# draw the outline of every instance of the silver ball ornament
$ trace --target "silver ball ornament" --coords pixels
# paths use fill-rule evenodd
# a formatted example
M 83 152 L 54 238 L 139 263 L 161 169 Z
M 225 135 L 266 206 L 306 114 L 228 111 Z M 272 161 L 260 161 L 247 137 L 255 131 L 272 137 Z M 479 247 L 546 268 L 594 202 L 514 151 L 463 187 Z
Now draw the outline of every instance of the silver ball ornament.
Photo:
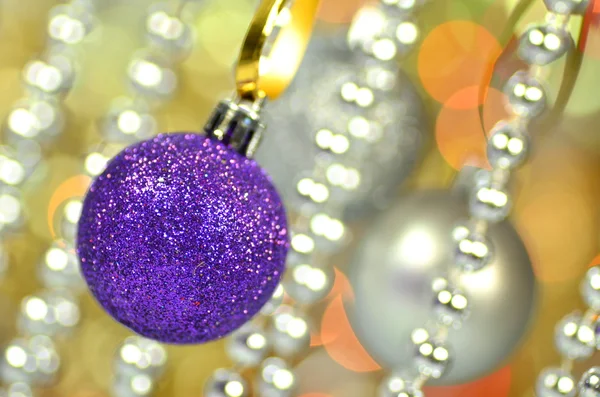
M 551 367 L 544 370 L 539 376 L 536 385 L 536 397 L 574 397 L 577 392 L 575 385 L 575 380 L 570 373 L 560 368 Z
M 206 382 L 204 388 L 204 397 L 247 397 L 249 394 L 249 386 L 245 379 L 238 373 L 232 370 L 226 369 L 217 369 Z
M 579 397 L 600 397 L 600 367 L 593 367 L 584 373 L 578 385 L 579 393 Z
M 454 227 L 468 217 L 466 198 L 463 193 L 444 191 L 427 191 L 412 194 L 403 198 L 392 208 L 375 221 L 355 251 L 348 273 L 354 293 L 354 301 L 347 303 L 348 316 L 355 332 L 364 347 L 379 364 L 388 368 L 400 368 L 412 361 L 414 352 L 410 348 L 410 337 L 413 330 L 424 325 L 435 316 L 431 286 L 434 279 L 444 275 L 453 259 L 455 243 L 452 237 Z M 490 242 L 494 247 L 494 255 L 489 265 L 479 271 L 462 275 L 460 279 L 461 290 L 469 300 L 469 317 L 458 332 L 451 332 L 446 343 L 452 347 L 452 364 L 439 380 L 432 380 L 433 385 L 464 383 L 490 373 L 512 353 L 527 331 L 535 309 L 536 283 L 528 254 L 519 236 L 509 223 L 502 222 L 490 226 L 488 236 Z
M 318 206 L 328 200 L 345 205 L 343 220 L 362 217 L 379 208 L 385 207 L 401 182 L 406 178 L 416 163 L 425 129 L 425 117 L 421 101 L 406 75 L 397 73 L 397 68 L 389 69 L 379 64 L 369 66 L 355 62 L 355 54 L 347 47 L 345 33 L 341 31 L 331 34 L 317 31 L 313 37 L 302 65 L 292 85 L 280 99 L 265 109 L 264 120 L 270 131 L 278 132 L 264 136 L 255 158 L 269 173 L 285 200 L 298 207 L 305 203 Z M 321 175 L 313 175 L 316 157 Z M 299 194 L 298 183 L 305 178 L 304 189 Z M 286 153 L 283 157 L 273 153 Z

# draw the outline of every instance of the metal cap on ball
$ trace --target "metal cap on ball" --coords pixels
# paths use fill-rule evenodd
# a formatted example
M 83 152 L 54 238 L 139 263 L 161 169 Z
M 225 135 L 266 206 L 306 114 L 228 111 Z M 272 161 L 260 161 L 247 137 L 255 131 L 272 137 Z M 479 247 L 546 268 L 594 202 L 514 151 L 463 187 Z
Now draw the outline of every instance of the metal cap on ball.
M 251 158 L 259 143 L 264 127 L 260 120 L 260 110 L 267 99 L 276 99 L 290 83 L 300 63 L 310 36 L 319 0 L 296 0 L 292 6 L 286 0 L 263 0 L 260 5 L 243 43 L 236 72 L 236 93 L 233 99 L 219 102 L 204 128 L 205 134 L 184 132 L 162 134 L 127 147 L 110 161 L 103 172 L 94 179 L 85 197 L 77 232 L 77 249 L 83 275 L 91 292 L 102 307 L 119 322 L 142 336 L 171 344 L 197 344 L 219 339 L 239 328 L 259 312 L 270 299 L 280 282 L 289 245 L 289 234 L 285 209 L 280 196 L 267 173 Z

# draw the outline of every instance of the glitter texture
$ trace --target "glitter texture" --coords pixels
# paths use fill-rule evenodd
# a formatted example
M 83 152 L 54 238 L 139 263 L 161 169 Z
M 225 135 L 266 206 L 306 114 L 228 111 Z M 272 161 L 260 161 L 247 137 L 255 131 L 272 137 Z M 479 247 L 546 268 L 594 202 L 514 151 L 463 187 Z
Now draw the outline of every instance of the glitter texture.
M 223 337 L 247 322 L 269 300 L 281 277 L 288 247 L 288 235 L 285 211 L 280 198 L 269 178 L 257 163 L 201 135 L 177 133 L 161 135 L 129 147 L 111 160 L 106 169 L 92 184 L 85 199 L 79 225 L 77 246 L 83 273 L 92 293 L 107 312 L 120 322 L 139 334 L 162 342 L 178 344 L 201 343 Z

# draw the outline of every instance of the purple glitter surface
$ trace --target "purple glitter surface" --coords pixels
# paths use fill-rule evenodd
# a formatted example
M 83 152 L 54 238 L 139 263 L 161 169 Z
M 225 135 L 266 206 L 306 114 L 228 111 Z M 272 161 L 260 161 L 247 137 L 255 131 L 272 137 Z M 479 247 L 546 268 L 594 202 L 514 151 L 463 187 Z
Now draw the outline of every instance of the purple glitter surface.
M 143 336 L 167 343 L 180 344 L 201 343 L 223 337 L 247 322 L 271 297 L 281 277 L 289 243 L 285 211 L 280 198 L 267 175 L 257 163 L 201 135 L 179 133 L 161 135 L 129 147 L 111 160 L 103 174 L 94 180 L 85 198 L 78 231 L 77 246 L 83 274 L 93 294 L 106 311 L 118 321 Z

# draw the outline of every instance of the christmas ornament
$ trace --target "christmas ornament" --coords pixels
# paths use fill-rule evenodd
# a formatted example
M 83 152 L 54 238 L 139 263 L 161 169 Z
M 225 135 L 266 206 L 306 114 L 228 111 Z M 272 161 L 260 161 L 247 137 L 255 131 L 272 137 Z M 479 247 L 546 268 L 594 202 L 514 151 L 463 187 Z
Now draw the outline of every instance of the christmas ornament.
M 311 30 L 318 1 L 300 1 L 290 8 L 281 0 L 266 0 L 261 3 L 242 47 L 236 72 L 237 94 L 233 100 L 220 102 L 205 127 L 206 136 L 188 133 L 162 134 L 127 148 L 110 161 L 103 172 L 94 180 L 84 200 L 77 237 L 77 248 L 84 277 L 97 300 L 115 319 L 141 335 L 167 343 L 200 343 L 223 337 L 243 325 L 265 305 L 275 290 L 283 270 L 288 244 L 286 216 L 279 196 L 266 174 L 251 157 L 257 146 L 262 130 L 259 113 L 264 100 L 277 98 L 290 82 L 300 61 Z M 262 53 L 267 41 L 273 40 L 272 30 L 276 25 L 278 32 L 275 42 L 269 44 L 269 53 Z M 283 12 L 292 18 L 277 19 Z M 270 62 L 269 73 L 265 73 L 265 62 Z M 298 34 L 305 40 L 298 43 Z
M 262 396 L 284 397 L 295 393 L 297 382 L 292 366 L 310 348 L 312 323 L 309 319 L 309 307 L 327 296 L 333 288 L 335 276 L 331 258 L 345 247 L 350 237 L 344 220 L 350 217 L 363 216 L 382 202 L 381 198 L 396 187 L 390 173 L 396 173 L 400 181 L 415 158 L 415 153 L 403 153 L 410 147 L 417 150 L 421 129 L 420 103 L 413 98 L 414 92 L 406 86 L 403 75 L 397 76 L 397 62 L 416 41 L 416 27 L 407 14 L 417 10 L 420 4 L 412 3 L 401 10 L 395 5 L 381 2 L 363 7 L 365 12 L 377 13 L 379 20 L 369 22 L 357 16 L 349 29 L 346 44 L 337 33 L 327 36 L 331 43 L 324 43 L 325 33 L 314 39 L 305 68 L 300 73 L 293 89 L 268 114 L 269 121 L 285 130 L 292 124 L 294 133 L 273 141 L 273 147 L 287 148 L 285 159 L 270 155 L 263 158 L 267 168 L 272 165 L 276 183 L 283 187 L 284 197 L 296 212 L 291 229 L 291 250 L 286 263 L 286 274 L 273 298 L 249 326 L 228 337 L 228 354 L 234 366 L 228 373 L 237 375 L 240 368 L 254 367 L 260 374 L 255 383 L 257 393 Z M 395 27 L 402 31 L 408 28 L 415 35 L 399 38 L 394 33 Z M 384 53 L 373 51 L 374 43 L 384 43 L 389 52 Z M 224 370 L 217 370 L 207 384 L 211 388 L 215 378 Z M 406 163 L 395 156 L 395 150 L 405 154 Z M 329 62 L 311 68 L 318 58 Z M 281 306 L 284 289 L 290 301 Z M 299 126 L 307 126 L 308 130 L 300 130 Z M 385 164 L 386 170 L 376 168 Z M 414 112 L 414 118 L 406 112 Z M 303 169 L 299 174 L 295 167 Z
M 314 168 L 315 157 L 321 154 L 321 162 L 343 161 L 346 166 L 352 166 L 360 176 L 360 186 L 353 189 L 333 188 L 331 200 L 344 206 L 342 218 L 348 220 L 364 217 L 376 209 L 385 208 L 401 184 L 417 163 L 427 126 L 421 100 L 407 76 L 394 65 L 360 62 L 357 58 L 357 51 L 347 43 L 346 29 L 342 32 L 321 31 L 314 34 L 301 68 L 289 91 L 265 111 L 265 120 L 272 130 L 283 131 L 264 141 L 256 158 L 267 169 L 285 198 L 297 197 L 297 183 L 304 176 L 298 171 Z M 364 27 L 360 24 L 354 24 L 353 32 Z M 331 152 L 330 159 L 323 154 Z
M 444 214 L 454 224 L 445 228 L 445 237 L 431 238 L 432 229 L 439 230 L 440 226 L 422 225 L 444 204 L 444 200 L 433 206 L 421 208 L 415 205 L 405 212 L 400 205 L 395 221 L 402 223 L 402 229 L 388 220 L 381 221 L 378 239 L 361 247 L 359 263 L 366 269 L 377 267 L 384 270 L 372 278 L 371 286 L 388 283 L 394 279 L 392 268 L 398 267 L 405 272 L 397 277 L 408 303 L 412 294 L 419 295 L 418 275 L 439 250 L 444 256 L 444 264 L 432 275 L 427 275 L 428 292 L 418 298 L 418 303 L 405 314 L 400 310 L 375 314 L 380 310 L 371 310 L 372 317 L 355 320 L 357 327 L 377 321 L 385 323 L 388 318 L 402 318 L 399 328 L 406 344 L 402 358 L 390 370 L 405 373 L 417 391 L 428 382 L 449 383 L 464 382 L 491 371 L 506 358 L 525 331 L 532 305 L 533 274 L 527 262 L 526 252 L 515 235 L 506 246 L 498 237 L 493 241 L 497 229 L 502 227 L 510 212 L 512 201 L 508 188 L 512 171 L 524 161 L 529 152 L 528 129 L 530 121 L 538 115 L 546 96 L 539 81 L 543 67 L 559 59 L 574 46 L 568 29 L 569 15 L 556 15 L 550 7 L 545 23 L 529 27 L 519 40 L 517 51 L 520 58 L 531 66 L 525 71 L 530 78 L 524 78 L 522 72 L 510 79 L 505 89 L 510 107 L 515 107 L 512 119 L 498 122 L 492 129 L 487 146 L 487 154 L 492 171 L 481 170 L 476 176 L 465 200 L 468 210 L 461 213 L 463 219 L 452 218 L 452 209 Z M 570 318 L 558 334 L 561 352 L 572 358 L 589 356 L 590 329 L 581 318 Z M 366 306 L 370 297 L 363 291 L 356 292 L 356 305 L 364 311 L 381 307 L 384 301 L 398 299 L 390 293 Z M 520 247 L 521 258 L 511 258 L 507 261 L 520 267 L 501 266 L 503 272 L 485 274 L 494 270 L 494 261 L 502 261 L 506 251 Z M 423 317 L 418 328 L 404 330 L 402 326 L 420 314 L 427 313 L 429 318 Z M 495 306 L 499 300 L 513 300 L 513 304 L 501 316 L 502 308 Z M 385 351 L 379 346 L 378 355 L 397 350 L 389 347 L 400 332 L 395 331 Z M 479 323 L 478 314 L 480 310 L 494 313 L 493 317 Z M 481 341 L 478 352 L 485 351 L 485 358 L 475 352 L 462 356 Z M 465 327 L 460 333 L 466 339 L 456 340 L 451 330 Z M 501 291 L 491 302 L 486 299 L 492 291 Z M 421 214 L 423 220 L 410 220 L 415 212 Z M 366 272 L 354 279 L 363 282 L 368 276 Z M 484 285 L 488 288 L 483 295 L 477 289 Z M 481 326 L 482 330 L 470 331 L 470 326 Z M 385 238 L 389 235 L 396 236 L 391 242 Z M 415 225 L 404 235 L 405 227 Z M 381 257 L 381 252 L 388 252 L 387 256 Z M 374 261 L 370 255 L 380 259 Z
M 427 323 L 430 318 L 435 317 L 452 325 L 463 317 L 461 299 L 468 302 L 467 310 L 468 318 L 462 322 L 460 331 L 450 333 L 445 344 L 451 347 L 451 361 L 444 375 L 436 384 L 462 383 L 475 379 L 492 371 L 508 357 L 522 339 L 533 316 L 535 308 L 536 284 L 527 251 L 518 235 L 508 222 L 503 222 L 491 227 L 488 238 L 494 248 L 493 259 L 484 269 L 461 276 L 461 294 L 449 290 L 446 280 L 449 276 L 446 265 L 455 260 L 454 243 L 449 236 L 469 211 L 464 194 L 448 191 L 426 191 L 407 196 L 376 220 L 354 254 L 348 271 L 355 298 L 348 306 L 349 319 L 361 343 L 380 364 L 388 368 L 394 368 L 414 358 L 414 350 L 406 345 L 414 329 Z M 432 289 L 437 292 L 437 301 L 433 298 Z

